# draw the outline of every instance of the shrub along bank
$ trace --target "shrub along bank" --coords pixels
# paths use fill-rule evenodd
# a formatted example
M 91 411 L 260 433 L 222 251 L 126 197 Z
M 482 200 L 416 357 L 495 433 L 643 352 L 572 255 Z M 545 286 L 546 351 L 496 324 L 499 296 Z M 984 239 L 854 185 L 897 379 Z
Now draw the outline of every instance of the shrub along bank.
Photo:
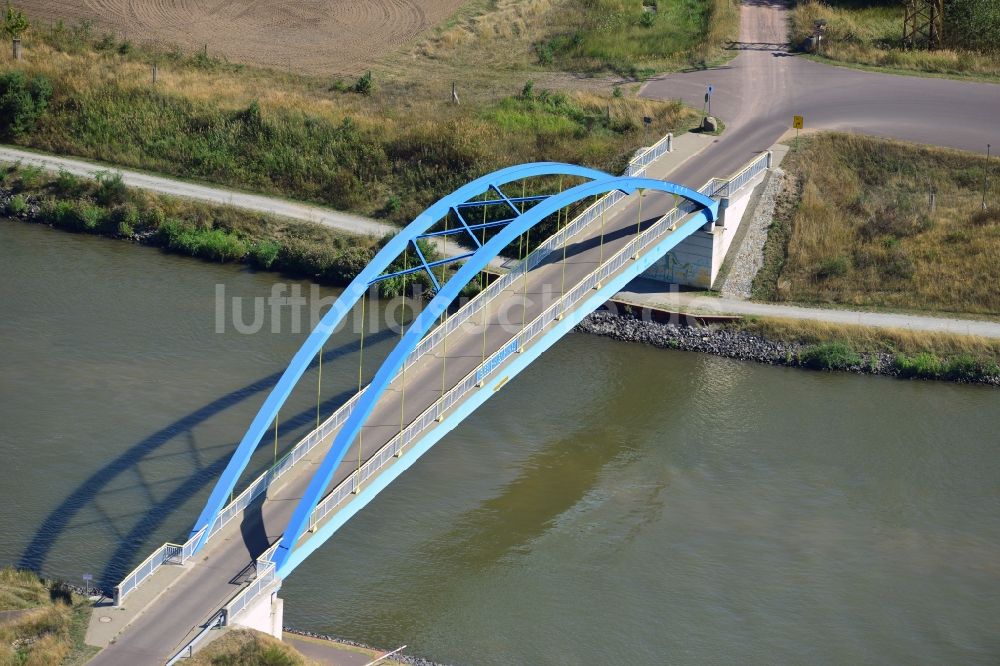
M 260 269 L 277 271 L 334 285 L 346 285 L 368 262 L 383 243 L 381 239 L 343 234 L 317 224 L 280 219 L 262 214 L 157 195 L 126 187 L 119 175 L 109 172 L 101 174 L 96 181 L 77 177 L 64 171 L 54 176 L 36 167 L 12 165 L 0 170 L 0 205 L 7 216 L 48 224 L 69 231 L 90 233 L 134 241 L 202 259 L 223 262 L 244 262 Z M 435 248 L 427 243 L 421 249 L 429 259 L 437 257 Z M 385 295 L 392 295 L 402 284 L 384 283 Z M 427 276 L 416 274 L 409 283 L 424 282 Z

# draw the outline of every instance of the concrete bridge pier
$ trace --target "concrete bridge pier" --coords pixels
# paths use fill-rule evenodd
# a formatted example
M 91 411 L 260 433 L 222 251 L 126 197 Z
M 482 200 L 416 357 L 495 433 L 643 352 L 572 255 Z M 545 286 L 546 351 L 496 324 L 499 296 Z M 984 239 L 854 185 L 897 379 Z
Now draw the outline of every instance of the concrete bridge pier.
M 279 640 L 282 640 L 283 614 L 283 600 L 277 596 L 281 586 L 280 580 L 267 589 L 266 594 L 261 594 L 236 616 L 228 620 L 228 624 L 249 628 L 269 634 Z

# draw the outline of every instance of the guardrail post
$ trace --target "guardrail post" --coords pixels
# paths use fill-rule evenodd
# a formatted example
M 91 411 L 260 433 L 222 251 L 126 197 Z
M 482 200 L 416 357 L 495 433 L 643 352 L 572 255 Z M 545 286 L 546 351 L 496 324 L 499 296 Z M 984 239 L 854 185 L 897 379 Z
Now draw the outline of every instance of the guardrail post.
M 773 153 L 771 150 L 767 150 L 769 151 L 766 151 L 766 166 L 768 169 L 772 168 L 773 160 Z
M 666 152 L 673 152 L 673 134 L 669 132 L 666 136 Z
M 119 586 L 115 586 L 113 592 L 113 603 L 114 607 L 121 607 L 121 592 Z

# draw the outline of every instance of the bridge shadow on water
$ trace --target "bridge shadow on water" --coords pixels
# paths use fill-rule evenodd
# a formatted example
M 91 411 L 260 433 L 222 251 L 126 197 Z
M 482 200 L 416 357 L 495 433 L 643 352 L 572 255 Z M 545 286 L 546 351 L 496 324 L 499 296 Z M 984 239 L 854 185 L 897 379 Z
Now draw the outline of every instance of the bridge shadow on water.
M 114 585 L 150 551 L 161 544 L 149 542 L 149 538 L 185 501 L 218 478 L 235 448 L 235 442 L 200 449 L 194 446 L 193 428 L 255 396 L 267 393 L 277 382 L 282 373 L 276 372 L 220 397 L 139 441 L 97 470 L 58 504 L 43 521 L 18 560 L 17 566 L 41 572 L 61 536 L 75 528 L 72 521 L 85 509 L 95 510 L 100 517 L 101 527 L 92 527 L 96 538 L 111 534 L 117 541 L 114 551 L 104 564 L 102 573 L 95 576 L 94 584 L 109 588 Z M 193 464 L 199 469 L 186 477 L 162 499 L 155 499 L 152 486 L 174 481 L 146 481 L 138 471 L 139 463 L 153 459 L 156 451 L 186 435 Z M 137 473 L 151 506 L 137 512 L 140 517 L 131 528 L 124 531 L 114 518 L 103 511 L 97 501 L 113 481 L 127 473 Z M 316 409 L 311 407 L 281 421 L 282 438 L 297 432 L 292 441 L 297 441 L 315 425 Z M 358 350 L 358 341 L 351 341 L 323 353 L 324 365 Z M 319 410 L 328 415 L 352 396 L 355 390 L 346 390 L 322 401 Z M 366 346 L 386 341 L 399 334 L 389 328 L 366 335 Z M 272 463 L 268 461 L 247 469 L 253 479 Z M 248 547 L 261 553 L 267 546 L 260 547 L 259 539 L 267 537 L 259 534 Z M 208 451 L 218 451 L 218 457 L 208 460 L 203 459 Z M 315 369 L 319 361 L 314 360 L 309 367 Z
M 582 503 L 594 489 L 600 487 L 602 477 L 610 467 L 627 462 L 635 452 L 620 442 L 620 427 L 589 423 L 575 431 L 549 441 L 518 465 L 520 473 L 502 488 L 498 494 L 459 516 L 446 531 L 427 540 L 419 550 L 405 557 L 406 585 L 399 588 L 395 574 L 383 580 L 368 580 L 365 585 L 391 585 L 393 604 L 379 610 L 379 626 L 399 627 L 392 635 L 368 637 L 392 642 L 403 635 L 414 636 L 423 634 L 423 625 L 439 620 L 426 610 L 446 608 L 461 587 L 505 561 L 513 561 L 532 553 L 537 541 L 553 530 L 560 529 L 560 519 Z M 345 615 L 340 615 L 341 607 L 329 618 L 327 630 L 350 636 L 357 627 L 353 625 L 356 606 L 352 605 Z M 647 489 L 649 496 L 643 505 L 654 515 L 662 508 L 658 500 L 664 486 Z M 349 570 L 350 555 L 343 555 L 344 571 Z M 638 522 L 652 521 L 654 516 L 643 516 Z M 351 593 L 362 594 L 350 582 Z M 455 433 L 461 439 L 461 429 Z

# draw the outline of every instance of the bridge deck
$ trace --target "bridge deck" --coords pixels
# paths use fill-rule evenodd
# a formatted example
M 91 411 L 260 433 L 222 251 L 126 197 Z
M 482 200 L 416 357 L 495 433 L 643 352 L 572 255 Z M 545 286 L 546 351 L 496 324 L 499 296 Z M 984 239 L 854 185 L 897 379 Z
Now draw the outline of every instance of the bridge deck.
M 317 465 L 328 450 L 332 435 L 279 480 L 246 511 L 241 521 L 233 521 L 214 536 L 181 576 L 171 574 L 169 585 L 155 602 L 155 612 L 144 612 L 132 622 L 117 641 L 98 655 L 93 664 L 147 663 L 168 658 L 188 642 L 206 621 L 253 577 L 253 561 L 279 538 Z M 486 309 L 485 356 L 501 348 L 519 330 L 522 320 L 529 323 L 567 291 L 596 269 L 602 256 L 607 259 L 635 237 L 640 197 L 632 194 L 605 215 L 603 252 L 600 247 L 601 225 L 600 217 L 567 241 L 565 263 L 562 249 L 557 249 L 527 275 L 527 285 L 519 279 L 497 296 Z M 396 379 L 377 404 L 361 434 L 361 458 L 364 462 L 400 431 L 400 423 L 409 424 L 443 394 L 481 364 L 484 355 L 483 314 L 475 314 L 467 324 L 455 330 L 432 353 L 428 353 L 406 371 L 404 393 L 401 378 Z M 648 192 L 642 198 L 643 229 L 675 205 L 671 195 Z M 356 441 L 333 476 L 332 489 L 358 467 L 358 445 Z M 145 585 L 157 586 L 155 579 Z

